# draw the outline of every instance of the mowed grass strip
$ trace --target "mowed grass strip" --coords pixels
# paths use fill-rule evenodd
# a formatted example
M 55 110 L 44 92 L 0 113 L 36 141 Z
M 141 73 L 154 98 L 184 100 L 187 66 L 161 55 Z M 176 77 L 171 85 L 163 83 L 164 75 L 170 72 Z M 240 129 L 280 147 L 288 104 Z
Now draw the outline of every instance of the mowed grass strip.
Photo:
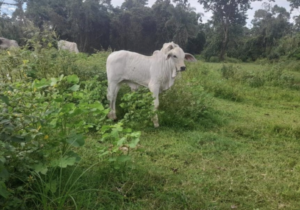
M 168 185 L 163 188 L 168 192 L 173 191 L 178 193 L 183 192 L 189 199 L 189 209 L 200 209 L 204 208 L 229 209 L 233 206 L 238 206 L 242 209 L 276 209 L 280 206 L 284 205 L 296 209 L 299 204 L 297 197 L 299 193 L 299 146 L 297 142 L 291 141 L 281 138 L 253 140 L 245 138 L 234 138 L 226 137 L 225 133 L 221 134 L 197 132 L 183 132 L 166 131 L 162 134 L 147 135 L 143 144 L 147 148 L 145 158 L 151 167 L 158 167 L 169 180 Z

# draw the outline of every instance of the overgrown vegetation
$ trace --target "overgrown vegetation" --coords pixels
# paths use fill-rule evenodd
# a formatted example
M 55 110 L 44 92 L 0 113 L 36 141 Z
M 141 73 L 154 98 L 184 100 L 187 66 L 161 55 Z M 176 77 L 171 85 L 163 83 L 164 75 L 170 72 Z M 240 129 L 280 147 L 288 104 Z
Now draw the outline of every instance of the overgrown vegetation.
M 298 156 L 300 132 L 299 115 L 300 100 L 298 96 L 300 76 L 298 70 L 290 67 L 296 65 L 297 61 L 282 61 L 278 63 L 268 64 L 264 62 L 260 64 L 215 64 L 199 62 L 187 65 L 187 70 L 178 77 L 173 87 L 160 95 L 159 119 L 161 127 L 154 130 L 151 120 L 153 115 L 152 96 L 145 88 L 131 93 L 128 88 L 122 88 L 119 94 L 120 119 L 117 123 L 107 119 L 108 107 L 106 95 L 105 59 L 109 53 L 103 52 L 88 56 L 81 54 L 75 55 L 65 52 L 59 52 L 51 47 L 38 52 L 25 50 L 2 52 L 1 80 L 0 121 L 1 130 L 0 159 L 0 205 L 2 209 L 57 209 L 197 209 L 201 208 L 214 209 L 272 209 L 281 208 L 294 209 L 299 206 L 297 188 Z
M 146 6 L 147 1 L 127 1 L 119 8 L 113 8 L 109 1 L 29 0 L 17 0 L 17 9 L 11 17 L 1 14 L 0 21 L 0 36 L 17 40 L 22 49 L 0 50 L 0 209 L 6 210 L 25 209 L 225 209 L 298 209 L 300 205 L 299 198 L 300 100 L 299 95 L 300 85 L 299 16 L 292 25 L 286 8 L 264 4 L 264 8 L 255 12 L 252 28 L 245 28 L 246 12 L 252 0 L 226 2 L 214 11 L 212 19 L 203 25 L 197 20 L 202 16 L 194 12 L 187 1 L 177 1 L 175 6 L 169 1 L 158 1 L 150 8 Z M 124 49 L 150 54 L 171 39 L 190 53 L 203 53 L 196 56 L 198 60 L 204 59 L 210 63 L 200 61 L 187 64 L 187 70 L 179 75 L 171 89 L 160 94 L 160 106 L 157 114 L 153 109 L 153 99 L 147 88 L 143 88 L 131 93 L 128 88 L 122 87 L 118 95 L 117 104 L 119 121 L 107 120 L 108 106 L 106 95 L 107 84 L 105 70 L 105 61 L 111 50 Z M 80 51 L 94 54 L 73 54 L 55 49 L 58 38 L 78 42 Z M 155 114 L 159 116 L 160 128 L 154 130 L 151 119 Z M 201 4 L 207 7 L 221 2 L 213 0 L 199 0 Z M 298 8 L 297 0 L 289 0 L 293 8 Z M 24 2 L 28 4 L 25 12 L 22 6 Z
M 106 81 L 99 70 L 104 62 L 103 58 L 101 64 L 91 69 L 85 68 L 80 75 L 84 81 L 80 81 L 79 77 L 73 73 L 78 73 L 83 61 L 95 60 L 93 56 L 87 57 L 83 55 L 75 57 L 74 55 L 52 49 L 45 49 L 39 52 L 33 52 L 25 50 L 7 51 L 2 52 L 1 81 L 1 103 L 0 126 L 1 146 L 0 161 L 1 165 L 0 182 L 0 193 L 1 197 L 0 206 L 4 209 L 16 209 L 24 205 L 29 208 L 43 206 L 43 209 L 52 208 L 63 209 L 66 204 L 71 199 L 74 192 L 74 186 L 80 177 L 90 169 L 83 169 L 83 173 L 74 177 L 73 172 L 66 179 L 66 183 L 62 181 L 65 170 L 68 166 L 78 165 L 80 157 L 74 148 L 83 146 L 85 139 L 90 132 L 100 133 L 97 140 L 102 143 L 96 147 L 98 152 L 97 156 L 117 163 L 129 161 L 128 156 L 123 154 L 120 148 L 128 150 L 135 148 L 139 140 L 140 133 L 123 128 L 123 123 L 113 124 L 106 119 L 108 111 L 106 101 Z M 91 71 L 98 69 L 97 77 L 92 77 Z M 71 58 L 72 66 L 67 67 Z M 53 57 L 57 58 L 54 63 Z M 73 171 L 78 170 L 77 166 Z

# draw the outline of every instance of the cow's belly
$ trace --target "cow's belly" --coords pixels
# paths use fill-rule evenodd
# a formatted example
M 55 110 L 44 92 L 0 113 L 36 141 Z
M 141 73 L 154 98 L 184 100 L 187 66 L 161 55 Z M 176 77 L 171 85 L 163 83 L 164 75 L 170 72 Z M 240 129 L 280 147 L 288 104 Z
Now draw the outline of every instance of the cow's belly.
M 137 67 L 133 66 L 134 67 L 127 67 L 125 70 L 126 73 L 123 76 L 122 82 L 127 83 L 132 83 L 139 84 L 139 85 L 147 87 L 149 83 L 150 79 L 150 77 L 149 70 L 141 67 Z

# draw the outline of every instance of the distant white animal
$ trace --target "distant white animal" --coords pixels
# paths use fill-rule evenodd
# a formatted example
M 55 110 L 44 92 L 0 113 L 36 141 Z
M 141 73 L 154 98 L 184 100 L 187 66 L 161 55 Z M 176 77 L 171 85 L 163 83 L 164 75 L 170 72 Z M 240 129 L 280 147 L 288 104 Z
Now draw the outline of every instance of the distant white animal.
M 0 37 L 0 49 L 6 49 L 15 48 L 19 48 L 19 46 L 17 42 L 18 41 L 13 40 L 5 39 L 7 38 Z
M 58 41 L 57 46 L 58 44 L 58 49 L 61 50 L 66 50 L 70 52 L 79 53 L 79 51 L 77 47 L 77 44 L 75 42 L 71 42 L 63 40 L 59 40 L 61 41 Z
M 136 53 L 128 51 L 117 51 L 110 54 L 107 59 L 106 69 L 108 81 L 108 88 L 107 97 L 110 102 L 110 112 L 107 116 L 111 119 L 116 119 L 116 109 L 115 105 L 118 92 L 121 84 L 124 83 L 128 84 L 133 91 L 140 86 L 148 87 L 152 93 L 154 98 L 154 108 L 157 109 L 159 105 L 159 93 L 170 88 L 174 83 L 177 72 L 184 71 L 186 67 L 183 60 L 192 61 L 196 61 L 193 55 L 184 52 L 179 46 L 172 43 L 166 43 L 160 51 L 155 51 L 152 56 L 146 56 Z M 157 115 L 153 119 L 154 126 L 158 128 L 159 124 Z

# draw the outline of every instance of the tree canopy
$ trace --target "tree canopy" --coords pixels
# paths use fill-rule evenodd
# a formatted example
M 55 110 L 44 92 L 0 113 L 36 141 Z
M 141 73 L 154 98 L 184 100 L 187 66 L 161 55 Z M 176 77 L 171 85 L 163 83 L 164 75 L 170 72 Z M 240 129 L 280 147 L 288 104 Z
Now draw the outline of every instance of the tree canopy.
M 11 17 L 2 13 L 0 24 L 0 36 L 15 39 L 23 45 L 32 34 L 28 28 L 34 27 L 41 32 L 48 30 L 54 30 L 58 38 L 76 42 L 81 52 L 93 53 L 98 50 L 105 50 L 109 49 L 116 50 L 124 49 L 151 55 L 154 50 L 160 49 L 163 43 L 173 41 L 189 52 L 203 55 L 206 60 L 213 58 L 223 60 L 227 57 L 232 57 L 244 60 L 252 60 L 267 57 L 273 54 L 285 54 L 279 48 L 291 33 L 295 36 L 299 33 L 300 24 L 299 17 L 294 17 L 294 23 L 290 23 L 291 12 L 282 7 L 268 3 L 264 3 L 262 8 L 257 10 L 253 19 L 251 28 L 246 28 L 247 12 L 251 7 L 251 3 L 258 0 L 198 0 L 199 4 L 203 6 L 206 11 L 211 11 L 214 16 L 204 24 L 201 20 L 202 14 L 197 13 L 190 5 L 188 0 L 158 0 L 149 8 L 147 0 L 125 0 L 121 6 L 113 7 L 110 0 L 14 0 L 12 4 L 17 7 Z M 298 8 L 300 4 L 298 0 L 288 0 L 292 9 Z M 24 2 L 27 6 L 24 11 Z

